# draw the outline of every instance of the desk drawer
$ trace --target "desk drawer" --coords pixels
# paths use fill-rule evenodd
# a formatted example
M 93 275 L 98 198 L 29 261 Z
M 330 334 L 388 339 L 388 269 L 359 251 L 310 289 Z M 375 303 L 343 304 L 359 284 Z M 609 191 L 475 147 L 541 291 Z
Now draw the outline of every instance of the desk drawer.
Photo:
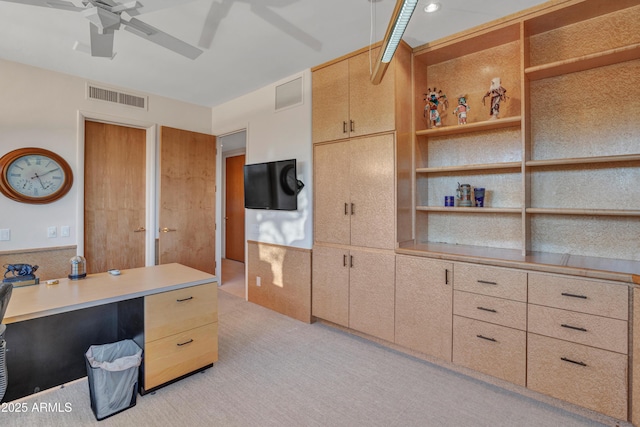
M 524 386 L 526 377 L 526 332 L 458 316 L 453 316 L 453 363 Z
M 629 289 L 626 285 L 592 280 L 545 274 L 529 273 L 529 303 L 587 313 L 624 320 L 628 320 Z
M 523 302 L 509 300 L 482 295 L 474 294 L 456 290 L 454 293 L 454 301 L 453 310 L 454 314 L 513 328 L 522 330 L 526 330 L 527 326 L 527 304 Z
M 145 376 L 145 389 L 148 390 L 213 363 L 218 360 L 217 322 L 215 322 L 158 340 L 146 344 L 144 354 Z
M 616 352 L 626 354 L 628 353 L 628 326 L 626 321 L 564 310 L 534 305 L 529 304 L 529 332 L 556 338 Z
M 217 322 L 217 290 L 215 282 L 153 295 L 145 297 L 145 343 L 213 322 Z
M 627 420 L 627 356 L 620 354 L 530 333 L 528 337 L 528 362 L 527 387 L 531 389 L 623 420 Z
M 457 263 L 454 266 L 454 289 L 513 300 L 527 302 L 527 273 L 523 271 L 513 270 L 498 267 L 482 266 L 473 264 Z

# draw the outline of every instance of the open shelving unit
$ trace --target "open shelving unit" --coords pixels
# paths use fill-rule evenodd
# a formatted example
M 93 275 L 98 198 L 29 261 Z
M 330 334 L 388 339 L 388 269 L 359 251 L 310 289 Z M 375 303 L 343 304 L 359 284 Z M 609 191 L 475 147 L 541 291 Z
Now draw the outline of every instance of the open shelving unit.
M 557 259 L 564 263 L 572 257 L 601 266 L 608 259 L 612 269 L 637 272 L 640 261 L 640 143 L 633 111 L 640 109 L 640 85 L 632 76 L 640 76 L 640 3 L 636 0 L 607 1 L 603 0 L 575 1 L 556 2 L 527 14 L 475 29 L 414 49 L 415 127 L 412 185 L 414 189 L 414 240 L 404 244 L 434 248 L 443 253 L 456 254 L 463 248 L 470 254 L 480 251 L 486 256 L 500 258 L 502 252 L 519 252 L 523 260 L 535 253 L 539 259 Z M 454 195 L 458 182 L 486 188 L 485 208 L 444 207 L 444 195 Z M 425 93 L 434 86 L 446 94 L 451 105 L 448 111 L 441 111 L 443 126 L 430 129 L 423 110 Z M 488 121 L 489 107 L 482 102 L 493 77 L 500 77 L 509 99 L 501 104 L 500 118 Z M 466 125 L 458 125 L 451 111 L 460 95 L 465 95 L 470 108 Z M 613 28 L 602 38 L 603 28 Z

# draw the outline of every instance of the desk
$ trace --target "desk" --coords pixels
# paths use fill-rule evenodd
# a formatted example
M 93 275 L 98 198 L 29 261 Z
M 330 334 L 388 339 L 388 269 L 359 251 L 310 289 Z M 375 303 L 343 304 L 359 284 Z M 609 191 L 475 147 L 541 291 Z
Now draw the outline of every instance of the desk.
M 86 376 L 84 354 L 90 345 L 98 345 L 132 338 L 143 350 L 150 340 L 145 340 L 146 324 L 154 324 L 159 314 L 150 313 L 146 306 L 154 295 L 175 292 L 204 285 L 210 285 L 209 299 L 211 307 L 206 307 L 206 321 L 215 325 L 216 339 L 207 343 L 209 347 L 215 345 L 215 349 L 208 349 L 207 363 L 187 375 L 210 367 L 217 358 L 217 277 L 179 264 L 167 264 L 155 266 L 123 270 L 119 276 L 112 276 L 107 273 L 92 274 L 81 280 L 59 279 L 58 285 L 38 285 L 14 289 L 3 323 L 7 325 L 6 337 L 7 345 L 8 387 L 3 401 L 9 401 Z M 152 391 L 144 389 L 145 362 L 143 358 L 140 382 L 142 392 Z M 198 304 L 198 298 L 189 299 L 189 304 Z M 179 376 L 167 383 L 184 377 L 183 373 L 178 370 Z M 162 316 L 172 318 L 172 312 L 164 312 Z

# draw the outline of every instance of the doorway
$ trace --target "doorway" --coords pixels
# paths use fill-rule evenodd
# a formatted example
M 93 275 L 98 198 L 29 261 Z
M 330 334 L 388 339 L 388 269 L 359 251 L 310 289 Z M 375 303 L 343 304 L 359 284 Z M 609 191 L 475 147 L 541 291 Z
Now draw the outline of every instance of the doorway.
M 246 249 L 245 228 L 244 191 L 244 171 L 246 144 L 246 130 L 236 132 L 218 137 L 222 154 L 222 201 L 223 205 L 222 230 L 222 239 L 221 282 L 220 289 L 246 300 L 245 265 L 245 253 Z

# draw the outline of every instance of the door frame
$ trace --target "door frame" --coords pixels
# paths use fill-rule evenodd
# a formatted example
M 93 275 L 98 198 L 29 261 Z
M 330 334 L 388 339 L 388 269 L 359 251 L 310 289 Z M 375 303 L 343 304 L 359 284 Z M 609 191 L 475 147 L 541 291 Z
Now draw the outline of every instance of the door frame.
M 145 227 L 147 231 L 145 235 L 145 266 L 151 266 L 155 265 L 156 252 L 155 243 L 157 236 L 157 212 L 156 187 L 158 182 L 156 178 L 157 172 L 156 162 L 158 145 L 157 140 L 157 127 L 155 123 L 136 120 L 123 117 L 79 110 L 77 117 L 78 140 L 77 151 L 78 172 L 75 177 L 77 188 L 77 223 L 76 227 L 77 243 L 77 255 L 84 255 L 84 203 L 85 195 L 84 191 L 85 155 L 85 120 L 96 121 L 120 126 L 138 128 L 146 130 L 146 159 L 145 210 Z

